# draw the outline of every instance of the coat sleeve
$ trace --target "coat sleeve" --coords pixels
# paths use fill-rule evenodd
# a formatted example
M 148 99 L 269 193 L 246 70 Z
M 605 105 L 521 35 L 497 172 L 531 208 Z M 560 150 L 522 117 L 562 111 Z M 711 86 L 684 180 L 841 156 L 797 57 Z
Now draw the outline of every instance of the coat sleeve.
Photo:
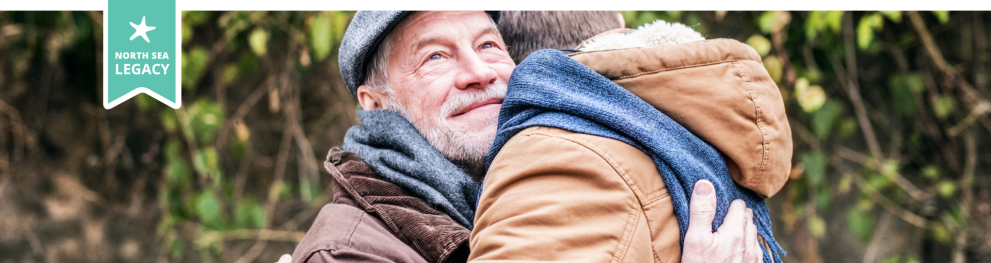
M 649 236 L 634 236 L 638 233 L 646 235 L 646 223 L 634 193 L 616 170 L 615 164 L 607 152 L 593 144 L 581 141 L 582 137 L 562 137 L 539 132 L 543 126 L 522 131 L 511 139 L 496 156 L 486 176 L 470 242 L 471 248 L 469 262 L 521 262 L 544 261 L 593 262 L 653 262 L 648 242 L 640 242 L 646 249 L 630 245 L 632 239 L 649 240 Z

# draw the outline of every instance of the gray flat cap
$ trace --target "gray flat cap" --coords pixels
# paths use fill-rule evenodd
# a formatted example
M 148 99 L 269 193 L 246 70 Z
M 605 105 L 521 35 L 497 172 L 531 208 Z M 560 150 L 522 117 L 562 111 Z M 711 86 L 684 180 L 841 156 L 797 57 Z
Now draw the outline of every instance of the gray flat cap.
M 366 66 L 370 62 L 378 47 L 392 29 L 413 11 L 358 11 L 351 20 L 341 44 L 339 52 L 339 66 L 342 77 L 349 90 L 355 95 L 358 87 L 363 84 L 366 77 Z M 500 11 L 486 11 L 497 24 L 500 15 Z

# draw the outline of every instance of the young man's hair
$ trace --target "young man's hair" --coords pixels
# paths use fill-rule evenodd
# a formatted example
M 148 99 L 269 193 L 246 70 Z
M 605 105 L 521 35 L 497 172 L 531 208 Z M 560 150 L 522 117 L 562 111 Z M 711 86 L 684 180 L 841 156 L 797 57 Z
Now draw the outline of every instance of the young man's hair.
M 587 39 L 600 33 L 620 27 L 619 14 L 615 11 L 502 11 L 501 17 L 498 24 L 498 28 L 504 39 L 511 57 L 518 64 L 528 55 L 535 51 L 548 48 L 555 49 L 573 49 Z

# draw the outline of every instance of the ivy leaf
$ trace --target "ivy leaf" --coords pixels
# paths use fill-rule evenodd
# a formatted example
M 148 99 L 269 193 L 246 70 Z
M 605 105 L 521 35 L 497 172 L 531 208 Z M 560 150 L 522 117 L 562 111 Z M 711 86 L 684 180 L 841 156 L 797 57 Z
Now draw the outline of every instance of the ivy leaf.
M 939 191 L 941 196 L 945 198 L 949 198 L 953 196 L 953 195 L 956 191 L 956 185 L 953 181 L 949 180 L 944 180 L 939 183 Z
M 835 33 L 839 33 L 841 29 L 842 25 L 842 19 L 844 15 L 844 11 L 827 11 L 825 18 L 826 23 L 828 27 L 831 31 Z
M 827 99 L 825 92 L 819 85 L 809 85 L 809 81 L 803 77 L 797 80 L 795 86 L 795 95 L 799 104 L 806 113 L 814 112 L 821 108 Z
M 820 238 L 825 235 L 826 229 L 826 225 L 823 219 L 817 216 L 814 216 L 808 220 L 808 226 L 810 233 L 815 237 Z
M 871 214 L 866 211 L 862 211 L 859 209 L 850 209 L 847 214 L 847 224 L 850 231 L 859 238 L 863 242 L 867 242 L 869 241 L 874 229 L 874 220 L 871 215 Z
M 783 69 L 783 64 L 781 60 L 776 56 L 768 56 L 762 59 L 765 68 L 774 82 L 778 83 L 782 75 Z
M 323 60 L 331 51 L 333 39 L 332 22 L 330 17 L 324 12 L 320 12 L 310 18 L 310 44 L 318 61 Z
M 224 225 L 221 210 L 221 204 L 217 197 L 211 192 L 205 191 L 198 195 L 195 202 L 195 210 L 199 216 L 203 225 L 214 230 L 224 230 Z
M 218 104 L 205 98 L 197 100 L 189 109 L 188 113 L 191 117 L 190 124 L 193 133 L 197 140 L 201 143 L 207 144 L 212 142 L 223 121 L 224 116 L 222 107 Z
M 249 45 L 251 49 L 254 53 L 260 57 L 265 55 L 267 49 L 267 45 L 269 38 L 269 32 L 261 28 L 256 28 L 250 33 L 249 38 Z
M 829 100 L 819 109 L 812 114 L 811 127 L 816 136 L 822 139 L 826 139 L 832 129 L 834 121 L 843 113 L 843 109 L 840 103 L 834 100 Z
M 948 22 L 949 18 L 949 11 L 932 11 L 932 12 L 937 18 L 941 24 L 944 24 Z
M 825 177 L 827 160 L 825 155 L 821 152 L 802 153 L 799 158 L 805 169 L 806 178 L 811 186 L 818 186 L 823 182 Z
M 901 11 L 879 11 L 882 15 L 886 17 L 892 21 L 896 23 L 900 23 L 902 18 L 902 14 Z
M 791 17 L 789 12 L 785 11 L 766 11 L 759 17 L 758 22 L 760 28 L 765 34 L 769 34 L 773 32 L 779 32 L 791 21 Z
M 755 49 L 761 57 L 766 56 L 769 52 L 771 48 L 771 43 L 768 39 L 763 36 L 759 34 L 754 34 L 746 40 L 746 43 Z
M 934 102 L 933 109 L 934 113 L 938 119 L 945 119 L 954 112 L 955 102 L 953 98 L 949 96 L 943 95 L 938 95 Z
M 238 228 L 254 228 L 259 229 L 265 227 L 267 219 L 266 218 L 266 213 L 262 207 L 254 198 L 246 198 L 242 202 L 237 205 L 235 209 L 235 226 Z
M 208 53 L 201 45 L 193 48 L 188 52 L 183 52 L 182 57 L 182 85 L 187 89 L 192 89 L 203 73 L 208 62 Z

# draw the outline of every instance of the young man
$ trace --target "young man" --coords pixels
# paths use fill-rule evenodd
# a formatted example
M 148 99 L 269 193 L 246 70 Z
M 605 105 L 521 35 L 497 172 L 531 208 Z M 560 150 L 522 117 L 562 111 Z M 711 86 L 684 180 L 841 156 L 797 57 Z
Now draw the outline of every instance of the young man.
M 362 123 L 348 131 L 343 150 L 332 149 L 324 166 L 335 178 L 335 202 L 324 207 L 294 253 L 293 260 L 300 262 L 454 262 L 467 260 L 468 238 L 473 224 L 478 187 L 477 181 L 485 175 L 484 161 L 495 136 L 496 122 L 510 74 L 515 66 L 494 23 L 499 13 L 471 12 L 441 12 L 363 11 L 357 13 L 348 29 L 341 47 L 340 65 L 346 84 L 356 95 L 364 110 L 358 113 Z M 699 216 L 692 216 L 704 230 L 693 236 L 710 241 L 703 247 L 694 247 L 684 251 L 687 259 L 713 256 L 707 252 L 731 256 L 755 249 L 742 243 L 748 235 L 752 239 L 755 233 L 744 233 L 746 219 L 741 217 L 728 218 L 724 227 L 714 234 L 708 226 L 714 216 L 715 198 L 713 186 L 704 182 L 699 184 L 705 196 L 692 204 Z
M 507 11 L 500 24 L 512 54 L 527 55 L 547 41 L 550 47 L 568 49 L 565 53 L 546 49 L 531 55 L 515 69 L 500 115 L 500 122 L 477 211 L 471 246 L 471 261 L 568 261 L 611 262 L 679 261 L 684 243 L 686 254 L 697 243 L 690 238 L 688 197 L 695 182 L 702 178 L 714 182 L 720 193 L 720 211 L 727 211 L 726 217 L 745 217 L 758 223 L 747 231 L 760 233 L 760 239 L 746 240 L 747 246 L 767 245 L 768 261 L 780 250 L 771 234 L 768 212 L 762 198 L 775 194 L 786 181 L 791 159 L 791 136 L 781 95 L 753 49 L 732 39 L 704 41 L 700 34 L 682 25 L 658 22 L 633 30 L 624 29 L 601 33 L 620 26 L 615 13 L 523 11 Z M 761 259 L 762 253 L 742 255 L 747 262 Z M 749 208 L 744 213 L 742 202 L 730 203 L 737 198 L 745 200 Z M 587 25 L 597 20 L 599 28 Z

